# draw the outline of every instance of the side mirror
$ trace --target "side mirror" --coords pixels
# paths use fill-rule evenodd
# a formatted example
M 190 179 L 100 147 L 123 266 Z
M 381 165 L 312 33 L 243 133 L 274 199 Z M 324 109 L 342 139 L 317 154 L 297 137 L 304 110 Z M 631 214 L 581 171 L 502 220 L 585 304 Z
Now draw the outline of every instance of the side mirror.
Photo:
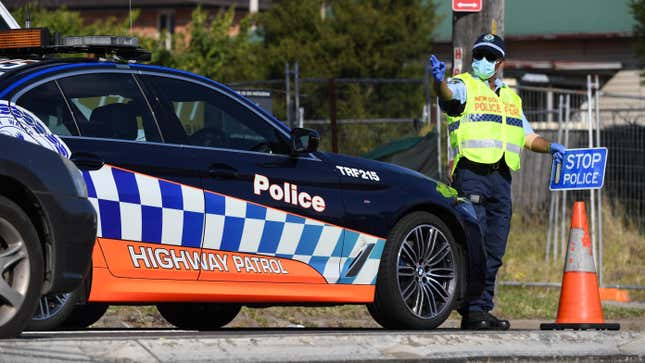
M 320 137 L 319 133 L 315 130 L 303 128 L 294 128 L 291 132 L 290 146 L 292 155 L 297 155 L 304 154 L 316 151 L 318 147 L 320 141 Z

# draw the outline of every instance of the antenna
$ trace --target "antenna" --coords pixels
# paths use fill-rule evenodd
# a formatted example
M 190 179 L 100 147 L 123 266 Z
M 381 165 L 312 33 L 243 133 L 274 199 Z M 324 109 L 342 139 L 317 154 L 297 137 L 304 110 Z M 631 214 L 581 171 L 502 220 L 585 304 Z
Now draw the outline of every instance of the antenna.
M 30 10 L 30 4 L 29 0 L 26 0 L 25 3 L 26 3 L 25 10 L 25 15 L 26 19 L 25 24 L 25 28 L 29 29 L 31 27 Z
M 130 34 L 132 34 L 132 26 L 133 28 L 132 21 L 132 0 L 129 0 L 129 18 Z

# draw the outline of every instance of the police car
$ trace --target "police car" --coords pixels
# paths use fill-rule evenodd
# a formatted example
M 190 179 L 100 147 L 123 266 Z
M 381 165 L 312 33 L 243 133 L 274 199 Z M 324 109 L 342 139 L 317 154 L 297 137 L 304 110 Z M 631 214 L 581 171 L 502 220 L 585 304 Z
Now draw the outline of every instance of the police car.
M 65 296 L 81 285 L 89 269 L 96 232 L 96 213 L 88 200 L 82 174 L 67 158 L 69 151 L 57 137 L 50 132 L 27 110 L 0 100 L 0 338 L 12 337 L 20 333 L 31 320 L 42 292 Z
M 61 44 L 42 44 L 48 38 L 42 29 L 24 29 L 19 32 L 33 32 L 19 48 L 1 50 L 6 58 L 0 62 L 0 99 L 30 110 L 62 138 L 72 151 L 71 158 L 84 173 L 89 196 L 98 214 L 98 237 L 94 248 L 92 273 L 78 299 L 87 304 L 68 307 L 65 319 L 84 327 L 96 321 L 110 304 L 156 304 L 162 316 L 177 327 L 191 329 L 214 329 L 229 323 L 243 307 L 289 304 L 366 304 L 375 320 L 386 328 L 430 329 L 439 326 L 453 310 L 483 289 L 484 259 L 481 237 L 472 205 L 458 197 L 454 189 L 410 170 L 388 164 L 316 150 L 320 138 L 315 131 L 299 128 L 291 129 L 247 99 L 220 83 L 186 71 L 132 62 L 146 57 L 134 39 L 121 37 L 66 37 Z M 98 59 L 54 58 L 53 53 L 82 51 L 98 55 Z

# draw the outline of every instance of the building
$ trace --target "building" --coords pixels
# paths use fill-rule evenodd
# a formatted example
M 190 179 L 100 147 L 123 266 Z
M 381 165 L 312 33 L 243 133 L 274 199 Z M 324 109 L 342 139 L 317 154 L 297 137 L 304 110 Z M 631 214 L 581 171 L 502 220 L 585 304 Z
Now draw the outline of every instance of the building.
M 272 0 L 131 0 L 103 0 L 99 1 L 77 0 L 41 0 L 36 3 L 48 9 L 58 9 L 62 7 L 79 12 L 84 20 L 89 23 L 110 17 L 114 17 L 120 21 L 128 19 L 130 9 L 140 9 L 140 15 L 132 24 L 133 33 L 149 36 L 158 36 L 162 33 L 167 32 L 171 34 L 185 30 L 191 20 L 191 13 L 198 6 L 207 11 L 214 13 L 234 6 L 236 14 L 238 20 L 247 14 L 268 9 L 271 5 Z M 11 10 L 25 6 L 25 0 L 2 0 L 6 7 Z
M 633 71 L 639 67 L 639 61 L 633 49 L 635 19 L 631 13 L 629 0 L 539 0 L 505 0 L 504 36 L 508 55 L 505 70 L 505 77 L 516 78 L 519 84 L 573 88 L 585 88 L 587 74 L 598 74 L 603 85 L 621 71 Z M 444 59 L 451 59 L 452 18 L 451 1 L 435 1 L 442 19 L 435 34 L 434 50 Z

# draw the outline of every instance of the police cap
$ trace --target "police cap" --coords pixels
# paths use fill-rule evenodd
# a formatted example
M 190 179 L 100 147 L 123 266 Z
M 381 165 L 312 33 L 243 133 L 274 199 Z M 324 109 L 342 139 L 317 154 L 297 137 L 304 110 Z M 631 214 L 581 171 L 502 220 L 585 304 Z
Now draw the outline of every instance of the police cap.
M 504 40 L 500 37 L 494 34 L 487 33 L 479 36 L 475 42 L 472 48 L 474 52 L 477 49 L 485 49 L 494 53 L 500 59 L 505 58 L 505 51 Z

